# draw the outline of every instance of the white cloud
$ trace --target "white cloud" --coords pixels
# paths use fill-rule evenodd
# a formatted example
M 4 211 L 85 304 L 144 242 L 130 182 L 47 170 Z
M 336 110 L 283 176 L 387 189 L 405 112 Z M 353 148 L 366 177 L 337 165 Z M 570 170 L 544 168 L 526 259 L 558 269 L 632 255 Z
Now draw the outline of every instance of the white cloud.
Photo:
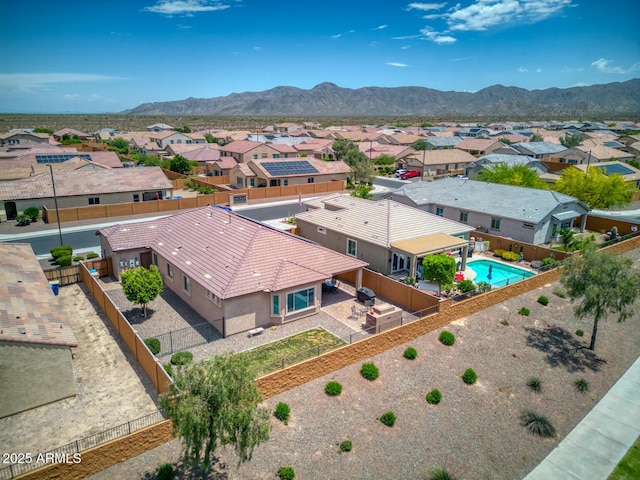
M 384 25 L 380 25 L 372 29 L 375 30 L 382 30 L 387 28 L 387 26 L 385 23 Z
M 401 40 L 416 39 L 421 37 L 421 35 L 410 35 L 406 36 L 392 37 L 393 40 Z
M 522 66 L 518 68 L 518 72 L 523 73 L 525 73 L 529 71 L 528 68 L 524 67 L 522 67 Z
M 405 45 L 400 47 L 402 50 L 406 50 L 411 48 L 411 46 L 409 45 Z
M 445 35 L 439 32 L 433 31 L 429 26 L 423 28 L 420 32 L 424 37 L 424 38 L 440 45 L 456 43 L 457 39 L 448 35 Z
M 596 68 L 599 72 L 606 73 L 623 74 L 627 72 L 622 67 L 616 66 L 611 66 L 612 61 L 604 58 L 601 58 L 591 63 L 591 66 Z
M 447 61 L 449 61 L 453 62 L 466 61 L 475 58 L 475 56 L 467 56 L 469 57 L 464 57 L 452 58 Z
M 342 37 L 342 34 L 333 34 L 335 35 L 331 35 L 332 40 L 333 39 L 336 39 Z
M 401 63 L 393 62 L 387 62 L 386 65 L 397 67 L 408 67 L 409 65 Z
M 153 13 L 157 13 L 165 15 L 189 15 L 194 13 L 198 13 L 225 10 L 231 6 L 215 0 L 159 0 L 156 5 L 150 7 L 146 7 L 142 10 Z
M 445 3 L 411 3 L 407 6 L 407 10 L 418 10 L 425 11 L 434 10 L 438 10 L 442 8 L 446 5 L 446 1 Z
M 566 67 L 560 70 L 561 73 L 570 73 L 581 72 L 585 70 L 582 68 L 576 68 Z
M 542 71 L 542 69 L 541 68 L 537 68 L 536 71 L 536 73 L 541 73 Z
M 42 73 L 30 74 L 17 73 L 13 74 L 0 74 L 0 87 L 27 90 L 38 88 L 42 88 L 52 84 L 90 82 L 99 82 L 119 80 L 123 80 L 125 78 L 96 74 L 60 73 Z

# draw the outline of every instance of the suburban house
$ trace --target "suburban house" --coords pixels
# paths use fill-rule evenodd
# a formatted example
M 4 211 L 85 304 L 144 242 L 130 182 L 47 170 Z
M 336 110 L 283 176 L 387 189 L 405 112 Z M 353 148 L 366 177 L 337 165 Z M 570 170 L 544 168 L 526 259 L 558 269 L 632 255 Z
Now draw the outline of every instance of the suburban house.
M 45 206 L 49 209 L 55 208 L 56 196 L 58 208 L 79 207 L 93 205 L 144 201 L 161 199 L 168 195 L 172 195 L 173 186 L 159 167 L 146 167 L 142 168 L 131 168 L 59 171 L 41 173 L 28 178 L 12 181 L 0 182 L 0 221 L 14 220 L 18 213 L 29 207 L 36 207 L 40 209 Z
M 301 143 L 294 145 L 298 156 L 308 156 L 320 159 L 325 158 L 334 159 L 335 155 L 332 149 L 333 140 L 329 139 L 313 139 L 311 140 L 307 140 Z
M 4 372 L 0 392 L 0 418 L 76 395 L 71 348 L 77 346 L 77 341 L 69 322 L 40 265 L 30 244 L 18 244 L 0 243 L 0 363 Z
M 473 227 L 412 208 L 392 200 L 373 201 L 361 199 L 347 195 L 339 194 L 320 198 L 305 202 L 308 211 L 296 214 L 297 226 L 300 230 L 300 235 L 333 250 L 369 263 L 369 268 L 386 275 L 400 278 L 408 276 L 419 277 L 421 270 L 421 259 L 427 255 L 448 252 L 460 255 L 461 269 L 464 269 L 470 232 L 474 231 Z
M 257 328 L 283 324 L 318 313 L 322 300 L 322 284 L 339 274 L 356 271 L 356 289 L 362 285 L 362 269 L 367 266 L 366 262 L 336 252 L 290 234 L 282 232 L 216 207 L 202 207 L 155 220 L 131 224 L 110 226 L 99 231 L 103 255 L 112 259 L 114 275 L 118 277 L 122 271 L 137 265 L 156 265 L 162 274 L 165 286 L 177 295 L 216 328 L 225 337 Z
M 225 145 L 220 149 L 221 157 L 232 157 L 239 163 L 245 163 L 252 159 L 256 159 L 279 158 L 280 152 L 273 147 L 273 145 L 260 142 L 256 142 L 243 140 L 236 140 Z
M 548 244 L 561 228 L 573 228 L 575 219 L 582 217 L 582 221 L 579 227 L 580 231 L 584 231 L 589 208 L 576 198 L 553 191 L 482 182 L 465 179 L 445 178 L 430 182 L 417 182 L 409 184 L 385 195 L 386 198 L 441 216 L 467 224 L 478 230 L 532 244 Z
M 171 131 L 175 129 L 175 127 L 162 123 L 157 123 L 146 127 L 147 132 L 152 132 L 156 133 L 164 131 Z
M 448 149 L 455 148 L 456 145 L 463 141 L 463 137 L 453 136 L 428 136 L 423 139 L 427 146 L 427 150 L 444 149 Z
M 230 175 L 232 169 L 239 163 L 232 157 L 224 157 L 220 156 L 217 160 L 205 162 L 205 174 L 212 176 L 223 176 Z
M 503 143 L 496 139 L 487 139 L 467 138 L 456 144 L 455 148 L 465 151 L 477 157 L 491 153 L 493 153 L 505 146 Z
M 203 165 L 207 162 L 212 162 L 220 159 L 220 146 L 216 144 L 209 144 L 211 143 L 199 144 L 175 144 L 167 146 L 165 149 L 167 156 L 172 157 L 176 155 L 180 155 L 190 161 L 196 161 Z
M 470 177 L 476 175 L 485 168 L 499 164 L 503 164 L 512 167 L 516 165 L 524 165 L 535 172 L 539 175 L 547 174 L 548 167 L 538 159 L 524 155 L 494 154 L 489 154 L 481 157 L 466 166 L 465 174 Z
M 206 140 L 204 136 L 200 134 L 188 133 L 184 133 L 172 131 L 162 131 L 151 135 L 151 139 L 155 141 L 161 149 L 165 149 L 168 146 L 174 144 L 205 144 Z
M 626 161 L 635 159 L 635 155 L 617 148 L 613 148 L 604 144 L 599 144 L 589 140 L 581 142 L 583 143 L 575 148 L 588 154 L 591 158 L 591 162 L 602 162 L 612 160 Z
M 421 152 L 417 152 L 414 156 L 406 158 L 398 166 L 401 168 L 416 169 L 424 172 L 424 176 L 432 177 L 440 175 L 447 175 L 462 174 L 467 166 L 477 159 L 466 151 L 455 149 L 444 149 L 442 150 L 424 150 Z
M 552 143 L 542 141 L 544 142 L 522 142 L 513 144 L 512 147 L 520 153 L 520 154 L 533 157 L 540 160 L 547 160 L 551 157 L 565 150 L 566 147 Z
M 306 158 L 291 158 L 286 160 L 278 159 L 263 159 L 249 160 L 245 163 L 240 163 L 231 169 L 229 184 L 238 188 L 265 187 L 272 187 L 336 181 L 345 182 L 352 173 L 351 168 L 342 161 L 325 161 L 308 157 Z
M 81 139 L 81 140 L 90 141 L 94 139 L 94 135 L 89 133 L 70 128 L 63 128 L 53 133 L 53 138 L 58 141 L 60 141 L 66 136 L 70 138 L 75 136 Z
M 23 130 L 22 130 L 1 134 L 0 135 L 0 145 L 27 145 L 48 144 L 52 141 L 47 133 L 35 133 Z
M 399 164 L 409 157 L 416 155 L 416 151 L 412 146 L 385 144 L 376 142 L 361 142 L 356 144 L 360 152 L 364 153 L 366 157 L 375 162 L 375 159 L 384 155 L 394 157 Z

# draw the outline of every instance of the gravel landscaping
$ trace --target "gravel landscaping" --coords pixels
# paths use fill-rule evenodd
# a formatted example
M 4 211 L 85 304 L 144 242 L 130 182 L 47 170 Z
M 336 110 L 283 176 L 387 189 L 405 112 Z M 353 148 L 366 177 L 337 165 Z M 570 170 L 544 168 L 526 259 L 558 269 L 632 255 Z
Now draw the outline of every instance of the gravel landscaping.
M 445 467 L 459 479 L 521 479 L 546 457 L 608 390 L 640 354 L 640 305 L 636 305 L 636 315 L 621 325 L 613 319 L 604 319 L 599 329 L 595 353 L 588 350 L 592 321 L 574 319 L 571 301 L 556 296 L 553 291 L 558 284 L 550 284 L 448 325 L 446 329 L 455 335 L 455 344 L 447 347 L 437 340 L 441 330 L 432 332 L 412 342 L 371 358 L 381 372 L 378 379 L 370 382 L 361 377 L 359 363 L 264 401 L 271 411 L 278 402 L 287 402 L 292 409 L 288 426 L 273 418 L 271 440 L 256 449 L 252 461 L 238 468 L 232 451 L 222 451 L 217 471 L 208 478 L 243 479 L 273 479 L 279 467 L 292 466 L 298 479 L 426 479 L 426 472 L 437 464 Z M 154 469 L 164 461 L 179 463 L 182 452 L 180 442 L 176 440 L 94 476 L 93 480 L 154 478 Z M 519 423 L 523 410 L 533 410 L 548 417 L 557 431 L 556 438 L 541 438 L 530 433 Z M 339 396 L 334 397 L 324 394 L 325 383 L 332 380 L 340 382 L 344 388 Z M 479 377 L 474 385 L 466 385 L 460 377 L 467 368 L 473 368 Z M 386 411 L 393 411 L 398 419 L 393 427 L 386 426 L 377 419 Z M 442 399 L 438 405 L 426 403 L 425 394 L 436 388 L 442 392 Z M 537 394 L 526 383 L 533 375 L 541 380 L 541 391 Z M 582 378 L 589 382 L 590 389 L 582 394 L 575 388 L 575 381 Z M 416 348 L 418 354 L 415 360 L 404 359 L 403 352 L 408 345 Z M 353 442 L 353 451 L 339 454 L 339 443 L 347 439 Z M 548 307 L 536 302 L 540 294 L 549 297 Z M 639 251 L 628 253 L 640 267 Z M 523 306 L 531 310 L 528 317 L 517 313 Z M 585 331 L 582 337 L 575 335 L 577 328 Z

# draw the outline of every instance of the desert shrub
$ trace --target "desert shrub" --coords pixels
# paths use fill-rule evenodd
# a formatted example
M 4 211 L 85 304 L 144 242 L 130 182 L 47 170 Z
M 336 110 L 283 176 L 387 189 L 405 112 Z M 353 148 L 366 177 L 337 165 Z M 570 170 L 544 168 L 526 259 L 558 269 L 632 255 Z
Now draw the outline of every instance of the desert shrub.
M 352 441 L 350 440 L 346 440 L 342 442 L 341 442 L 339 446 L 341 452 L 348 452 L 352 450 Z
M 294 480 L 295 478 L 295 473 L 293 468 L 291 467 L 280 467 L 277 472 L 276 475 L 281 480 Z
M 170 463 L 163 463 L 158 467 L 156 476 L 158 480 L 173 480 L 175 477 L 175 471 L 173 465 Z
M 286 425 L 288 425 L 288 420 L 290 416 L 290 408 L 287 404 L 283 402 L 279 402 L 276 406 L 276 408 L 274 412 L 274 416 L 280 420 Z
M 551 257 L 547 257 L 541 260 L 541 266 L 545 267 L 546 266 L 551 266 L 557 263 L 557 259 Z
M 163 367 L 166 373 L 171 377 L 173 377 L 173 366 L 171 363 L 167 363 L 163 365 Z
M 509 321 L 506 319 L 499 320 L 501 321 L 499 322 L 503 325 L 507 326 L 509 325 Z
M 549 301 L 548 297 L 542 295 L 538 297 L 537 302 L 544 306 L 547 306 L 549 302 Z
M 16 216 L 16 225 L 19 226 L 26 226 L 30 225 L 31 221 L 31 219 L 28 215 L 24 214 L 20 214 Z
M 396 420 L 396 417 L 394 413 L 390 411 L 389 411 L 385 413 L 378 419 L 382 422 L 382 423 L 389 427 L 391 427 L 395 424 Z
M 335 381 L 331 381 L 326 384 L 325 389 L 325 393 L 328 395 L 333 396 L 337 396 L 341 394 L 342 390 L 342 386 L 339 382 Z
M 428 472 L 427 476 L 427 480 L 455 480 L 452 474 L 451 475 L 445 467 L 436 466 Z
M 31 222 L 36 222 L 40 215 L 40 210 L 36 207 L 27 207 L 23 212 L 23 214 L 28 216 L 30 218 Z
M 192 181 L 188 181 L 184 183 L 183 189 L 188 190 L 197 190 L 199 186 L 196 182 Z
M 539 435 L 543 437 L 556 437 L 556 430 L 548 418 L 533 411 L 524 411 L 521 416 L 522 425 L 526 427 L 532 434 Z
M 430 404 L 436 405 L 440 403 L 442 396 L 441 392 L 437 389 L 434 389 L 427 393 L 426 397 L 426 401 Z
M 442 331 L 439 336 L 439 341 L 443 344 L 449 346 L 454 345 L 455 341 L 455 337 L 451 332 L 447 331 Z
M 94 252 L 90 252 L 86 254 L 86 258 L 89 259 L 91 259 L 98 258 L 100 255 Z
M 54 247 L 50 249 L 51 256 L 55 259 L 54 260 L 61 256 L 71 256 L 72 254 L 73 248 L 70 246 L 60 246 L 58 247 Z
M 474 281 L 468 280 L 463 280 L 459 282 L 458 281 L 457 287 L 460 292 L 464 293 L 468 292 L 473 291 L 477 288 L 476 287 L 473 282 Z
M 590 386 L 589 382 L 584 379 L 585 378 L 581 378 L 575 381 L 575 386 L 578 391 L 582 393 L 586 393 L 589 390 Z
M 504 251 L 501 256 L 504 260 L 513 262 L 514 261 L 518 261 L 520 258 L 519 254 L 515 252 L 509 251 Z
M 582 336 L 584 335 L 584 331 L 581 329 L 577 329 L 575 333 L 576 335 L 581 337 Z
M 485 293 L 491 290 L 491 285 L 489 282 L 481 281 L 477 283 L 476 287 L 478 292 L 481 293 Z
M 366 379 L 372 381 L 378 378 L 379 374 L 379 370 L 374 363 L 364 363 L 361 367 L 360 374 Z
M 211 194 L 216 193 L 219 191 L 208 186 L 198 187 L 198 192 L 202 194 Z
M 502 257 L 502 254 L 506 251 L 503 249 L 495 249 L 493 252 L 494 256 L 497 257 Z
M 467 384 L 474 384 L 477 380 L 477 375 L 475 371 L 471 368 L 467 368 L 464 372 L 462 376 L 462 380 Z
M 80 255 L 75 255 L 77 256 L 73 256 L 73 261 L 77 262 L 82 261 L 84 260 L 84 256 Z
M 186 365 L 190 363 L 193 359 L 193 353 L 186 351 L 177 352 L 171 356 L 171 364 L 176 365 Z
M 417 356 L 417 350 L 413 347 L 407 347 L 404 351 L 403 356 L 408 359 L 412 360 L 416 358 Z
M 144 342 L 147 346 L 148 347 L 152 354 L 156 355 L 160 352 L 161 348 L 161 345 L 159 339 L 155 338 L 149 338 L 144 340 Z
M 530 312 L 529 308 L 523 307 L 517 312 L 521 315 L 525 316 L 529 316 Z
M 565 298 L 567 297 L 567 293 L 563 288 L 559 287 L 554 287 L 553 292 L 554 294 L 560 298 Z
M 527 381 L 527 386 L 533 391 L 537 393 L 541 391 L 542 384 L 541 380 L 537 377 L 530 377 Z
M 65 256 L 61 256 L 56 259 L 56 264 L 62 267 L 66 267 L 71 265 L 73 260 L 72 256 L 70 255 L 63 255 Z

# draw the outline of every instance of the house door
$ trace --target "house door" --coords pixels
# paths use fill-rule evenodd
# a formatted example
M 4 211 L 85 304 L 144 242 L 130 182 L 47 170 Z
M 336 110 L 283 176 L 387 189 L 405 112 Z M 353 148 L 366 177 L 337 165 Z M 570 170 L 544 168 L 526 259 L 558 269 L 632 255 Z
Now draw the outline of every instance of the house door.
M 17 210 L 16 203 L 11 201 L 4 203 L 4 206 L 6 214 L 7 220 L 15 220 L 17 216 Z
M 142 267 L 147 268 L 151 265 L 151 260 L 152 256 L 151 252 L 141 252 L 140 255 L 140 262 Z

